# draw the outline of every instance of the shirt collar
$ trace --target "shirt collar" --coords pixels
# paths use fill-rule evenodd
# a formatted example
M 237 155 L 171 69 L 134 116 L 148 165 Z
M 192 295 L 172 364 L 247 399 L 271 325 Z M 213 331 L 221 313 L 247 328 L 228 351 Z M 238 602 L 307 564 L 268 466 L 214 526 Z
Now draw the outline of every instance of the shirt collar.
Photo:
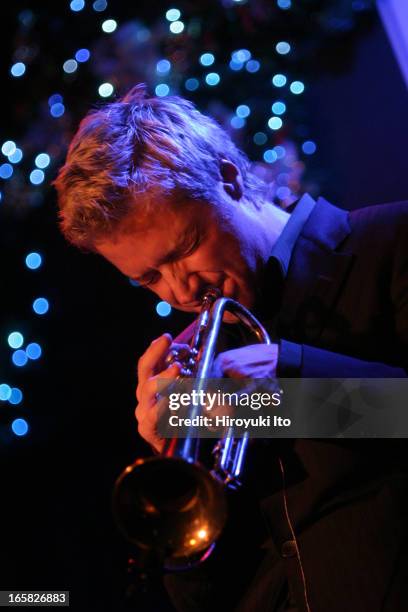
M 286 278 L 294 246 L 300 234 L 316 203 L 316 202 L 309 194 L 305 193 L 294 205 L 294 209 L 281 233 L 272 249 L 271 256 L 278 261 L 283 277 Z

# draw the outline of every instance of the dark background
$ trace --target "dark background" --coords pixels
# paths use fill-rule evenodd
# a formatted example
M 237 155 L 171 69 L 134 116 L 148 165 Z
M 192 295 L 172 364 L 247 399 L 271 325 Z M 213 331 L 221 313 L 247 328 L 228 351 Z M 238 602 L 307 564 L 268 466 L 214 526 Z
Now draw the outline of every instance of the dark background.
M 1 238 L 0 246 L 2 318 L 0 324 L 1 352 L 0 381 L 18 386 L 24 390 L 24 402 L 16 407 L 0 401 L 1 504 L 0 589 L 70 589 L 73 610 L 120 610 L 126 583 L 127 546 L 114 527 L 110 509 L 112 487 L 117 474 L 136 456 L 149 450 L 137 437 L 133 414 L 136 360 L 152 339 L 165 331 L 178 332 L 189 318 L 173 312 L 169 318 L 159 318 L 154 310 L 158 299 L 136 288 L 100 258 L 82 254 L 66 244 L 58 232 L 55 195 L 49 184 L 64 156 L 65 147 L 80 117 L 96 101 L 87 88 L 88 78 L 63 85 L 70 114 L 57 139 L 52 127 L 38 119 L 41 102 L 61 87 L 55 67 L 67 58 L 67 47 L 89 46 L 99 39 L 89 5 L 83 15 L 72 15 L 66 3 L 51 4 L 18 1 L 8 7 L 2 23 L 2 76 L 5 107 L 2 112 L 1 140 L 23 141 L 29 152 L 45 150 L 51 140 L 56 148 L 55 162 L 41 190 L 1 186 L 4 196 L 0 204 Z M 286 137 L 299 144 L 298 115 L 319 148 L 314 156 L 303 160 L 306 170 L 297 188 L 320 195 L 347 209 L 408 198 L 405 145 L 408 137 L 407 92 L 386 35 L 374 10 L 368 10 L 349 31 L 337 32 L 299 65 L 307 87 Z M 219 11 L 226 11 L 229 22 L 228 36 L 205 33 L 193 43 L 207 51 L 211 41 L 220 55 L 240 46 L 258 45 L 258 55 L 270 56 L 268 44 L 276 26 L 266 12 L 263 21 L 255 22 L 255 31 L 242 29 L 248 17 L 230 17 L 236 9 L 213 2 L 183 3 L 185 14 L 207 21 L 219 19 Z M 43 358 L 22 368 L 11 366 L 7 335 L 16 328 L 43 346 Z M 117 1 L 102 14 L 123 21 L 137 18 L 152 27 L 169 6 L 165 3 L 151 3 L 131 9 Z M 18 82 L 7 73 L 23 36 L 39 47 L 28 79 Z M 241 103 L 238 92 L 226 87 L 213 94 L 190 95 L 205 111 L 217 100 L 225 106 Z M 300 41 L 317 41 L 320 32 L 306 25 L 303 31 L 295 19 L 284 26 Z M 34 317 L 29 304 L 38 294 L 48 297 L 51 311 L 43 317 Z M 23 266 L 26 253 L 38 249 L 44 256 L 44 265 L 34 272 Z M 30 33 L 21 33 L 18 16 L 28 8 L 39 17 Z M 29 434 L 19 438 L 11 433 L 10 422 L 19 415 L 29 422 Z M 246 134 L 239 143 L 255 158 L 253 145 Z M 264 83 L 259 79 L 252 95 L 262 101 Z M 324 14 L 324 3 L 310 3 L 316 13 Z M 163 57 L 172 52 L 164 43 L 160 52 Z M 125 78 L 116 88 L 125 90 L 128 83 Z

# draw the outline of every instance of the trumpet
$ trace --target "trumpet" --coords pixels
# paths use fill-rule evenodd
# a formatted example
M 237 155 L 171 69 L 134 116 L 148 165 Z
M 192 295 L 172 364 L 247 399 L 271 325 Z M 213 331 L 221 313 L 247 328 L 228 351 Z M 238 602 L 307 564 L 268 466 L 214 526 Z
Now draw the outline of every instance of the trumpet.
M 138 459 L 121 473 L 115 484 L 113 498 L 113 513 L 119 528 L 128 540 L 136 546 L 146 559 L 153 560 L 154 564 L 170 570 L 187 569 L 204 561 L 211 553 L 225 525 L 227 518 L 226 489 L 239 487 L 249 440 L 247 432 L 242 438 L 235 437 L 232 428 L 228 428 L 224 434 L 216 443 L 213 450 L 214 460 L 213 470 L 209 470 L 199 461 L 200 442 L 191 427 L 184 438 L 167 438 L 162 455 Z M 190 343 L 190 351 L 183 364 L 184 373 L 196 379 L 197 390 L 204 390 L 211 375 L 217 341 L 224 313 L 228 312 L 236 316 L 261 343 L 270 344 L 271 340 L 266 330 L 253 314 L 237 301 L 226 297 L 222 297 L 218 289 L 210 289 L 203 297 L 202 305 Z M 191 403 L 188 410 L 189 417 L 193 418 L 201 413 L 201 405 Z M 172 355 L 174 361 L 178 356 Z

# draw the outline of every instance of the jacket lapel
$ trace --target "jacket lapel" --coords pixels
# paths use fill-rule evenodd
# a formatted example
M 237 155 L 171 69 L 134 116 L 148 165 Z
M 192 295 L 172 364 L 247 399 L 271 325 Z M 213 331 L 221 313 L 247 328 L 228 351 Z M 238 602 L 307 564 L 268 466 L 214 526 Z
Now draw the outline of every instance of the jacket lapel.
M 323 198 L 319 198 L 313 210 L 305 224 L 293 250 L 284 288 L 281 307 L 277 323 L 278 334 L 285 338 L 303 342 L 316 340 L 321 334 L 328 315 L 333 308 L 345 279 L 351 268 L 353 257 L 352 253 L 338 250 L 351 231 L 347 212 L 332 205 Z

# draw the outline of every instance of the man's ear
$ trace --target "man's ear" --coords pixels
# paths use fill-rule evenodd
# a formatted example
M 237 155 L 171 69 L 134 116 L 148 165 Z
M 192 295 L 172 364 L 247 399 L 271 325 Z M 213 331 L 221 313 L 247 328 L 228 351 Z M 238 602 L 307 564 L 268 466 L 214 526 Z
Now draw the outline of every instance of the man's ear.
M 243 183 L 241 174 L 239 170 L 235 164 L 228 160 L 223 158 L 220 162 L 220 174 L 223 185 L 224 190 L 231 198 L 236 200 L 240 200 L 243 194 Z

